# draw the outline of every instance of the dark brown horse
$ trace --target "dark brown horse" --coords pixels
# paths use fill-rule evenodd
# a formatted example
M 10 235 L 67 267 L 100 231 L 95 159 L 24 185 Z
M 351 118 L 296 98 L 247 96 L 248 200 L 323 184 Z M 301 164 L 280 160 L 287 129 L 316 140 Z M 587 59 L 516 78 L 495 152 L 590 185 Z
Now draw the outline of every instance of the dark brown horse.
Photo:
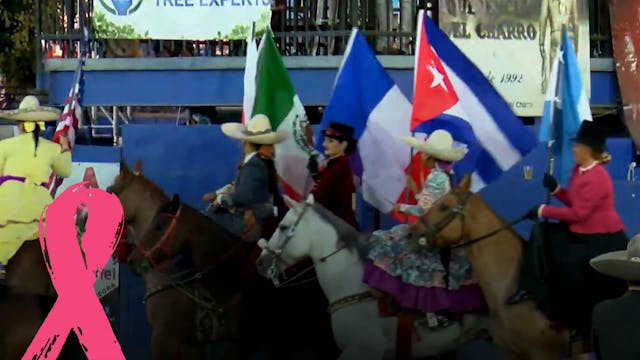
M 215 322 L 217 323 L 216 337 L 230 345 L 238 344 L 240 338 L 238 329 L 241 309 L 242 289 L 240 277 L 247 263 L 247 252 L 243 243 L 231 233 L 218 225 L 199 211 L 183 203 L 178 196 L 174 195 L 173 199 L 159 208 L 147 229 L 136 239 L 136 247 L 129 259 L 129 263 L 135 273 L 145 274 L 152 270 L 159 271 L 168 268 L 179 255 L 187 260 L 195 272 L 194 279 L 202 278 L 204 287 L 199 294 L 192 295 L 201 305 L 211 308 L 216 314 Z M 236 349 L 231 346 L 230 352 L 226 352 L 226 357 L 234 358 Z
M 505 305 L 506 298 L 515 291 L 524 242 L 507 224 L 497 216 L 481 198 L 470 191 L 471 181 L 470 175 L 466 175 L 458 186 L 433 205 L 427 213 L 412 226 L 411 233 L 417 238 L 424 237 L 433 246 L 442 247 L 463 246 L 482 289 L 490 311 L 493 338 L 506 359 L 527 359 L 538 360 L 563 358 L 569 348 L 569 331 L 559 329 L 544 316 L 532 301 L 510 306 Z
M 145 301 L 146 315 L 152 329 L 151 346 L 152 358 L 156 360 L 163 359 L 205 359 L 208 348 L 208 340 L 196 321 L 200 319 L 206 321 L 206 313 L 199 302 L 200 280 L 186 281 L 179 278 L 168 269 L 159 269 L 137 274 L 143 276 L 146 290 Z M 124 220 L 133 230 L 134 235 L 141 235 L 149 225 L 158 209 L 169 200 L 162 190 L 142 174 L 142 163 L 137 161 L 133 170 L 129 169 L 125 163 L 121 160 L 119 173 L 107 190 L 118 197 L 123 207 Z M 130 231 L 128 241 L 132 237 Z M 190 318 L 194 321 L 185 321 Z

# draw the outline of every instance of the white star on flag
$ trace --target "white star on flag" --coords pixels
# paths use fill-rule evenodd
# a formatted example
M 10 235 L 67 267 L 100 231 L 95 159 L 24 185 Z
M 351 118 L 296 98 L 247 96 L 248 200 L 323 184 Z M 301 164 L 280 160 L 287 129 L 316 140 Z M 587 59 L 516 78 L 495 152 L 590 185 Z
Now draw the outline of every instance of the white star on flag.
M 430 86 L 432 88 L 433 88 L 437 86 L 441 86 L 445 91 L 449 91 L 448 90 L 444 81 L 444 75 L 439 72 L 436 68 L 436 67 L 432 65 L 428 65 L 427 67 L 431 72 L 433 76 L 433 80 Z

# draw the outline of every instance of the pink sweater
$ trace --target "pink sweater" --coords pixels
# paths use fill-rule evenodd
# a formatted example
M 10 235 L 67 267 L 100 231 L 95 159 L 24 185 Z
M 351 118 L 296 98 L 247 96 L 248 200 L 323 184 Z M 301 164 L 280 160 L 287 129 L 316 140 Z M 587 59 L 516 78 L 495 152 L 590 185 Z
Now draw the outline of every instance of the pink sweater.
M 573 170 L 567 191 L 560 189 L 553 195 L 568 207 L 561 207 L 545 205 L 540 210 L 541 217 L 556 219 L 568 223 L 571 232 L 581 234 L 595 234 L 614 233 L 624 230 L 624 225 L 614 207 L 614 198 L 612 181 L 608 173 L 600 163 L 586 170 L 582 170 L 577 165 Z

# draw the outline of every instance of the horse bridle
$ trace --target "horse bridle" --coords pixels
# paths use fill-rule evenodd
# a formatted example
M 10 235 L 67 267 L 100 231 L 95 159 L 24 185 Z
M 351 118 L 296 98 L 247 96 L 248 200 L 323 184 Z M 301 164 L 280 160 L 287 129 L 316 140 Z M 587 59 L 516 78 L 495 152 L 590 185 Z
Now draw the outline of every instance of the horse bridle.
M 502 231 L 508 229 L 526 219 L 526 214 L 502 226 L 497 229 L 476 238 L 470 239 L 465 235 L 466 225 L 465 209 L 472 194 L 469 190 L 463 193 L 455 191 L 451 191 L 457 200 L 457 204 L 448 210 L 444 217 L 434 224 L 429 223 L 423 216 L 418 217 L 418 221 L 428 230 L 424 233 L 416 234 L 420 239 L 424 238 L 427 242 L 436 236 L 458 217 L 461 217 L 461 236 L 464 240 L 460 243 L 446 247 L 453 249 L 471 245 L 485 239 L 489 238 Z
M 175 214 L 167 213 L 160 213 L 164 216 L 169 217 L 171 221 L 167 229 L 160 240 L 156 243 L 148 250 L 142 245 L 140 241 L 136 241 L 136 247 L 153 268 L 154 269 L 159 269 L 161 265 L 163 265 L 171 261 L 172 258 L 170 250 L 177 230 L 178 221 L 181 215 L 183 206 L 182 203 Z M 153 254 L 159 250 L 161 250 L 166 259 L 158 263 L 153 255 Z
M 295 233 L 297 226 L 298 226 L 307 210 L 312 205 L 305 201 L 303 208 L 300 212 L 293 225 L 289 227 L 284 235 L 284 239 L 281 246 L 277 249 L 273 249 L 266 244 L 260 247 L 273 257 L 273 261 L 269 266 L 270 269 L 275 268 L 278 262 L 287 267 L 292 265 L 282 258 L 283 251 Z M 271 279 L 275 283 L 276 287 L 299 285 L 307 281 L 303 281 L 299 283 L 291 283 L 295 280 L 315 268 L 315 264 L 307 267 L 292 277 L 282 283 L 276 278 Z M 324 263 L 331 257 L 346 248 L 346 246 L 341 246 L 329 254 L 320 258 L 320 262 Z M 310 279 L 309 281 L 314 279 Z

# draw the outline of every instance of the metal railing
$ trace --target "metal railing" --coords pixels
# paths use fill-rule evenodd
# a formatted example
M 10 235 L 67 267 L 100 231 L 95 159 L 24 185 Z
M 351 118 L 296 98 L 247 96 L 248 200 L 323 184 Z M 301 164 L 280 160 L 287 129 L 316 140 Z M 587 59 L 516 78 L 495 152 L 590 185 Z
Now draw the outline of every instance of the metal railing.
M 413 31 L 401 31 L 400 10 L 389 7 L 390 16 L 383 22 L 375 15 L 377 0 L 337 0 L 338 6 L 333 20 L 328 18 L 328 1 L 314 0 L 279 0 L 275 0 L 271 24 L 276 43 L 284 56 L 304 55 L 309 56 L 342 55 L 352 27 L 358 26 L 378 53 L 390 55 L 413 55 Z M 59 57 L 68 58 L 77 56 L 84 28 L 89 29 L 89 38 L 92 57 L 176 57 L 199 56 L 245 56 L 246 44 L 241 40 L 178 41 L 157 39 L 149 40 L 103 40 L 94 38 L 92 28 L 92 0 L 37 0 L 37 12 L 36 33 L 40 35 L 38 43 L 40 56 L 46 58 Z M 612 52 L 608 6 L 607 0 L 589 0 L 589 19 L 592 57 L 611 57 Z M 428 10 L 437 23 L 438 0 L 419 0 L 416 8 Z

